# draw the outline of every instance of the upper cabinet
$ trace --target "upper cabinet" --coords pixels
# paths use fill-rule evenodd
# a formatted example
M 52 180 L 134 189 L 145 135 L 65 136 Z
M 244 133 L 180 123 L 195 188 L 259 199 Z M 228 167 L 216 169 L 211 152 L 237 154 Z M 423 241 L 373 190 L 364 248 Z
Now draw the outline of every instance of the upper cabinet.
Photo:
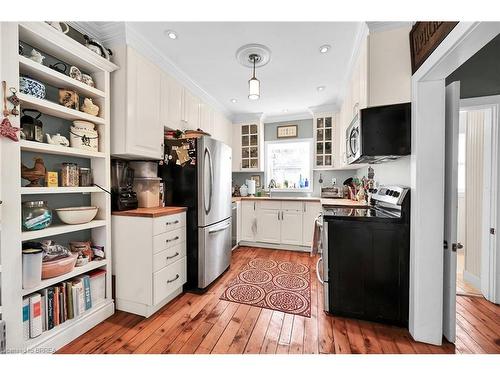
M 111 155 L 127 158 L 161 159 L 163 155 L 163 125 L 161 121 L 161 70 L 130 47 L 115 48 L 115 60 L 121 68 L 112 75 L 111 81 L 112 85 L 111 116 L 112 123 L 111 130 Z
M 233 125 L 232 130 L 233 137 L 232 141 L 233 153 L 233 172 L 258 171 L 263 171 L 264 165 L 264 161 L 263 148 L 264 144 L 263 139 L 263 125 L 261 122 L 257 123 L 253 123 L 249 123 L 237 124 Z
M 183 120 L 185 129 L 194 130 L 198 129 L 200 126 L 200 104 L 201 102 L 199 98 L 194 95 L 188 90 L 184 88 L 183 97 Z
M 183 95 L 184 89 L 177 81 L 165 73 L 162 73 L 162 120 L 165 126 L 173 129 L 184 128 L 183 117 Z
M 315 116 L 313 120 L 314 126 L 314 148 L 315 152 L 314 159 L 314 165 L 315 169 L 330 169 L 334 167 L 334 158 L 335 148 L 337 148 L 335 129 L 336 129 L 337 118 L 337 114 L 323 114 Z
M 345 133 L 351 122 L 355 120 L 362 108 L 408 102 L 411 102 L 411 69 L 409 36 L 410 26 L 398 28 L 371 33 L 363 38 L 358 50 L 345 96 L 339 116 L 338 127 L 336 134 L 338 138 L 337 148 L 334 152 L 335 156 L 334 167 L 339 168 L 347 167 L 346 156 Z

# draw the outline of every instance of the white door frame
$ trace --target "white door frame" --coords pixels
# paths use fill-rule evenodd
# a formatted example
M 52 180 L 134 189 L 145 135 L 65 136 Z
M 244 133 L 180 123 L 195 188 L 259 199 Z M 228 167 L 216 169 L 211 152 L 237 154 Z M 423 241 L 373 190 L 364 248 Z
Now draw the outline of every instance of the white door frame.
M 500 244 L 496 239 L 496 235 L 491 235 L 488 228 L 494 228 L 498 230 L 497 224 L 499 220 L 498 200 L 499 196 L 498 187 L 499 189 L 499 170 L 500 164 L 498 158 L 500 116 L 500 95 L 463 99 L 460 101 L 460 109 L 468 111 L 486 109 L 491 111 L 485 118 L 483 188 L 483 215 L 482 213 L 483 227 L 482 243 L 481 252 L 481 291 L 485 298 L 495 303 L 500 303 L 500 276 L 498 272 L 500 268 L 499 264 L 500 260 Z
M 415 340 L 438 345 L 442 345 L 443 325 L 443 241 L 444 219 L 444 156 L 445 122 L 445 79 L 454 71 L 497 35 L 500 34 L 500 22 L 460 22 L 434 51 L 412 77 L 412 145 L 411 168 L 411 191 L 412 197 L 411 214 L 410 257 L 410 297 L 409 330 Z

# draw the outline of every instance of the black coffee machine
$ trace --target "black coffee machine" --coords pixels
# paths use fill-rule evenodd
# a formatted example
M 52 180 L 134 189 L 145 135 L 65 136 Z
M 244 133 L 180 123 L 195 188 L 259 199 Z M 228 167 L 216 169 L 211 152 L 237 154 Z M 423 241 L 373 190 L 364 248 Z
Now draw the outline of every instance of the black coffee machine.
M 136 192 L 133 191 L 134 170 L 130 168 L 128 162 L 123 160 L 113 159 L 111 162 L 111 169 L 112 177 L 111 175 L 112 191 L 112 210 L 117 211 L 122 211 L 136 209 L 138 206 L 138 202 Z

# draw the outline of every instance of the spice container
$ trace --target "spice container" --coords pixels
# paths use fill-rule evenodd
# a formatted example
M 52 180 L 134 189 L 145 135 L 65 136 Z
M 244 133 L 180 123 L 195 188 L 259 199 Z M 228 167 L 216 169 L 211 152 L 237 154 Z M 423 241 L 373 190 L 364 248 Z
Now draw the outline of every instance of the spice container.
M 43 229 L 48 227 L 52 221 L 52 211 L 48 207 L 46 201 L 30 201 L 22 203 L 22 217 L 23 229 L 30 231 Z
M 79 185 L 82 187 L 88 187 L 93 186 L 92 170 L 89 168 L 85 168 L 81 167 L 80 169 L 79 167 Z
M 64 187 L 78 187 L 79 185 L 79 169 L 76 163 L 62 163 L 61 174 L 61 186 Z

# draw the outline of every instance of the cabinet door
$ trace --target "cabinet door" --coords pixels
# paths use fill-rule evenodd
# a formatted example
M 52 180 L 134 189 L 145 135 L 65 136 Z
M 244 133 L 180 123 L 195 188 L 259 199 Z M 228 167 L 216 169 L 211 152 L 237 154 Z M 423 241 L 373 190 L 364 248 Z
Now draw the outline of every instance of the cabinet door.
M 259 209 L 257 215 L 257 241 L 262 242 L 279 244 L 281 241 L 280 234 L 281 222 L 280 218 L 281 212 L 280 210 L 270 209 Z
M 303 239 L 302 233 L 303 227 L 303 214 L 302 210 L 292 211 L 286 210 L 282 210 L 281 231 L 281 243 L 289 245 L 302 245 Z
M 200 118 L 199 115 L 200 100 L 194 95 L 186 89 L 184 89 L 183 99 L 184 107 L 184 116 L 183 120 L 185 124 L 186 129 L 195 130 L 200 126 L 199 121 Z
M 233 126 L 232 133 L 232 170 L 233 172 L 237 172 L 241 171 L 241 126 L 239 125 L 231 125 Z
M 162 118 L 166 126 L 173 129 L 178 129 L 182 127 L 182 102 L 183 88 L 175 79 L 163 73 L 162 80 L 162 109 L 163 111 Z
M 161 159 L 163 156 L 163 125 L 160 120 L 161 94 L 161 73 L 160 69 L 137 53 L 132 49 L 127 49 L 127 60 L 129 73 L 128 92 L 130 100 L 130 108 L 124 108 L 123 111 L 131 111 L 132 116 L 128 117 L 127 126 L 127 153 L 146 158 Z
M 217 130 L 214 126 L 215 111 L 208 104 L 201 102 L 199 107 L 200 109 L 200 120 L 199 127 L 206 132 L 210 133 L 213 138 L 219 140 L 223 141 L 220 136 Z
M 255 241 L 256 228 L 257 228 L 255 212 L 255 208 L 256 202 L 254 201 L 241 201 L 241 227 L 240 241 L 248 241 L 252 242 Z
M 328 169 L 333 167 L 335 145 L 334 144 L 336 141 L 334 131 L 335 133 L 335 116 L 333 115 L 327 115 L 320 117 L 314 119 L 315 126 L 314 130 L 315 148 L 315 167 Z
M 259 158 L 261 157 L 260 152 L 261 148 L 260 141 L 260 130 L 258 124 L 245 124 L 240 126 L 240 130 L 241 134 L 240 139 L 241 145 L 240 149 L 241 165 L 240 169 L 244 171 L 250 171 L 259 169 Z
M 305 208 L 303 218 L 303 246 L 312 246 L 315 219 L 317 218 L 321 211 L 321 204 L 317 202 L 304 202 Z

